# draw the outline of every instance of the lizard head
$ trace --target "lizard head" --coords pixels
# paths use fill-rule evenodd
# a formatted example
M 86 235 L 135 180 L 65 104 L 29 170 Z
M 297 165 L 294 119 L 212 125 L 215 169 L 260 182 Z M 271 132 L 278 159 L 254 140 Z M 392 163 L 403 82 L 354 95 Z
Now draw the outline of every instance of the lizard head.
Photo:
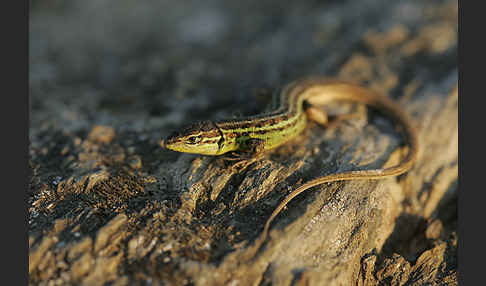
M 180 131 L 173 132 L 166 139 L 161 141 L 161 146 L 174 151 L 188 153 L 208 155 L 218 155 L 220 141 L 222 137 L 218 127 L 211 121 L 200 121 L 187 126 Z

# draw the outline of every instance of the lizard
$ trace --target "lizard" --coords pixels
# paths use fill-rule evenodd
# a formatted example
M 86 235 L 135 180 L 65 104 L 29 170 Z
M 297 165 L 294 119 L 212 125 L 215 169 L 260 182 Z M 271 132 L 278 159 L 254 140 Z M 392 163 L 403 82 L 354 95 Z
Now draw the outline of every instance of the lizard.
M 328 122 L 326 113 L 316 107 L 335 101 L 344 101 L 364 104 L 376 109 L 393 119 L 398 126 L 409 148 L 406 157 L 397 165 L 383 169 L 355 170 L 332 174 L 316 178 L 304 183 L 289 193 L 274 210 L 267 220 L 261 235 L 255 241 L 249 255 L 253 256 L 266 240 L 272 222 L 291 200 L 303 192 L 315 186 L 337 181 L 380 179 L 393 176 L 397 176 L 408 171 L 416 161 L 419 150 L 419 145 L 417 132 L 412 121 L 404 110 L 396 103 L 386 96 L 377 93 L 368 88 L 349 82 L 319 77 L 309 77 L 294 81 L 284 87 L 280 93 L 278 107 L 269 112 L 237 119 L 230 119 L 215 121 L 200 121 L 189 125 L 179 131 L 174 132 L 160 142 L 161 146 L 174 151 L 188 153 L 207 155 L 220 155 L 230 152 L 234 154 L 240 154 L 240 159 L 244 160 L 248 156 L 257 156 L 267 150 L 273 149 L 293 139 L 303 131 L 311 120 L 325 126 Z

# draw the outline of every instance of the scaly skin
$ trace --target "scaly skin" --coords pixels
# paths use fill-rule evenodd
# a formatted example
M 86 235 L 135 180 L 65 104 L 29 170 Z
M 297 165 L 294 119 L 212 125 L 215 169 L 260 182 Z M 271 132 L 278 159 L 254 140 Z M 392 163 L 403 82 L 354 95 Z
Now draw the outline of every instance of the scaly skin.
M 373 179 L 379 179 L 399 175 L 409 170 L 416 160 L 419 147 L 418 143 L 417 132 L 408 116 L 400 107 L 387 97 L 377 94 L 370 90 L 351 83 L 314 77 L 296 81 L 286 86 L 280 94 L 280 106 L 273 112 L 235 120 L 227 120 L 215 122 L 205 121 L 190 125 L 181 132 L 174 133 L 160 144 L 173 151 L 210 155 L 220 155 L 228 152 L 237 151 L 245 152 L 256 146 L 258 151 L 272 149 L 294 138 L 306 128 L 308 120 L 313 120 L 312 113 L 306 111 L 303 104 L 322 105 L 334 101 L 344 101 L 362 103 L 375 108 L 393 119 L 400 127 L 409 147 L 407 156 L 398 165 L 383 169 L 349 171 L 316 178 L 303 184 L 293 191 L 281 202 L 268 219 L 261 235 L 247 252 L 248 256 L 244 259 L 251 259 L 266 240 L 271 223 L 286 205 L 299 194 L 317 185 L 338 181 Z

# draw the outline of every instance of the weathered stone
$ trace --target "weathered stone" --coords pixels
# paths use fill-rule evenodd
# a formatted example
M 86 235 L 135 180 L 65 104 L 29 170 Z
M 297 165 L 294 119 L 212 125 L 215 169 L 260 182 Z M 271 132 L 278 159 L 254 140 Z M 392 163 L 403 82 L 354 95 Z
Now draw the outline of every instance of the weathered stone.
M 130 2 L 128 1 L 33 2 L 30 15 L 30 74 L 31 108 L 29 165 L 32 170 L 29 189 L 29 277 L 31 285 L 331 285 L 457 285 L 456 247 L 458 150 L 457 1 L 302 1 L 217 1 L 213 3 L 178 1 Z M 354 81 L 395 99 L 413 119 L 418 129 L 421 148 L 417 164 L 405 175 L 384 180 L 339 182 L 316 187 L 295 198 L 273 222 L 266 244 L 253 256 L 252 247 L 272 211 L 287 194 L 301 184 L 318 176 L 359 168 L 369 169 L 397 164 L 406 152 L 392 122 L 384 116 L 360 105 L 333 103 L 325 108 L 331 116 L 356 112 L 357 116 L 326 130 L 313 123 L 294 141 L 237 166 L 224 158 L 177 153 L 160 148 L 160 140 L 175 130 L 195 120 L 216 120 L 232 116 L 236 110 L 249 115 L 264 110 L 262 98 L 294 79 L 319 74 Z

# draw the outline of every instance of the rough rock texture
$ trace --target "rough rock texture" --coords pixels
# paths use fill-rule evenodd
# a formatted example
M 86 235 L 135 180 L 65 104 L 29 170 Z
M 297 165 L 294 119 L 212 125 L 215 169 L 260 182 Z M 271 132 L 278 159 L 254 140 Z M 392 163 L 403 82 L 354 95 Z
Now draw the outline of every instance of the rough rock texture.
M 30 37 L 30 137 L 29 240 L 29 276 L 31 285 L 457 285 L 456 243 L 458 154 L 457 31 L 457 1 L 141 1 L 34 1 L 31 6 Z M 374 181 L 336 183 L 320 186 L 297 197 L 273 223 L 268 241 L 251 262 L 241 260 L 260 233 L 272 210 L 296 185 L 321 175 L 359 168 L 374 168 L 397 163 L 404 152 L 400 137 L 389 120 L 373 110 L 347 104 L 331 104 L 327 110 L 332 114 L 355 112 L 360 115 L 327 131 L 313 124 L 299 138 L 240 168 L 232 168 L 232 163 L 215 157 L 181 154 L 161 149 L 158 140 L 193 120 L 229 118 L 237 113 L 254 114 L 262 110 L 269 94 L 293 79 L 316 74 L 353 80 L 396 99 L 414 119 L 420 131 L 421 153 L 413 170 L 397 178 Z

